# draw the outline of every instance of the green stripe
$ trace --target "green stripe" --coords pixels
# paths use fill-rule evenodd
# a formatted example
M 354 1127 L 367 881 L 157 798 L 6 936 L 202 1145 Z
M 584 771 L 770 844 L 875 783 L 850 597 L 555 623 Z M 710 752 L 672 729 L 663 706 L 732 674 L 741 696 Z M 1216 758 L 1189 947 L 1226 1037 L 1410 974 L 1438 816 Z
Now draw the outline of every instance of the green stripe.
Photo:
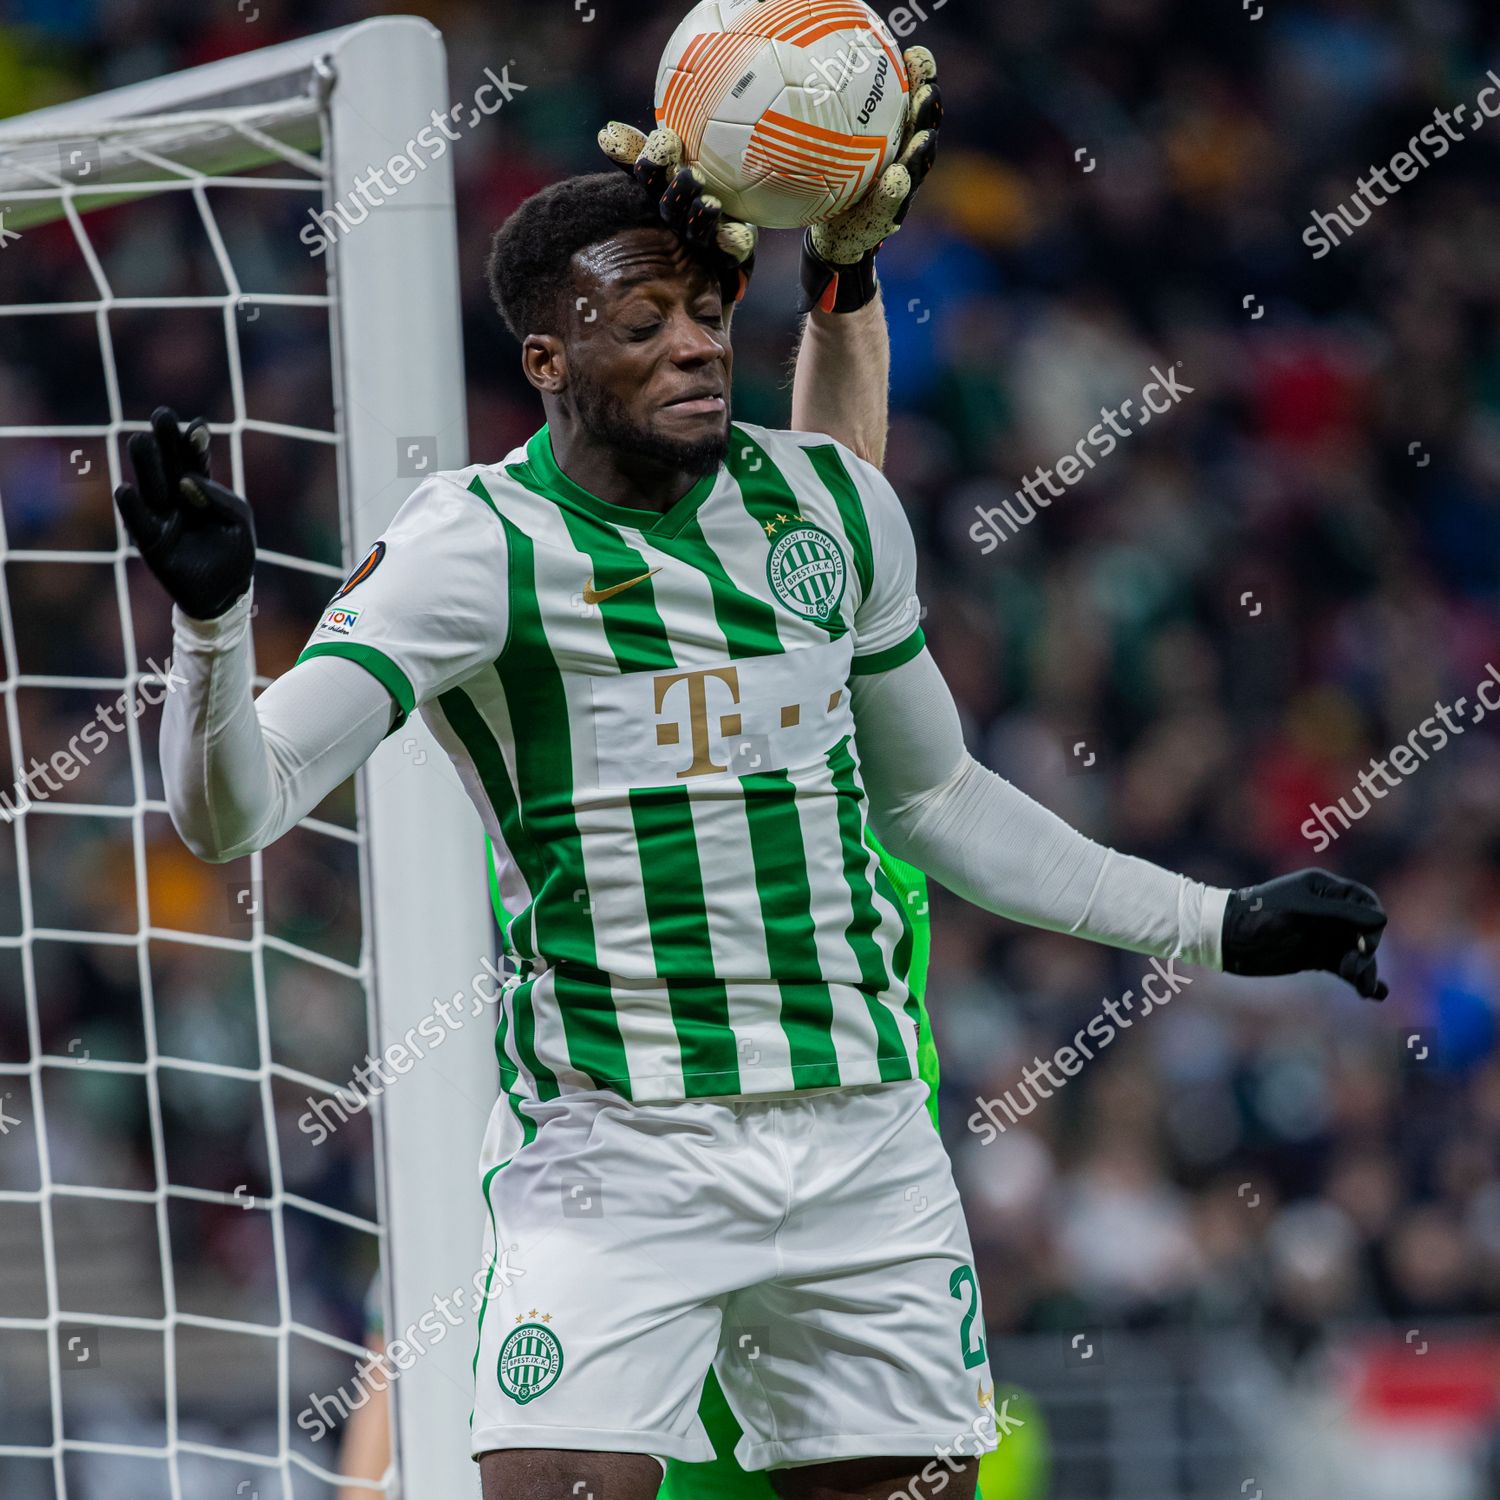
M 841 1082 L 832 1035 L 833 1003 L 827 983 L 822 981 L 812 914 L 807 859 L 795 802 L 795 788 L 785 771 L 741 777 L 754 868 L 771 974 L 780 976 L 782 1028 L 788 1040 L 794 1085 L 799 1088 L 834 1086 Z
M 864 842 L 863 799 L 846 735 L 828 754 L 827 760 L 837 794 L 837 812 L 844 855 L 843 873 L 851 895 L 852 915 L 846 936 L 860 966 L 861 986 L 877 1035 L 877 1058 L 882 1082 L 910 1078 L 911 1068 L 899 1025 L 889 1007 L 879 997 L 901 982 L 887 968 L 883 953 L 875 935 L 881 924 L 869 878 L 871 852 Z
M 919 626 L 912 634 L 899 644 L 878 652 L 863 656 L 856 655 L 853 659 L 850 670 L 852 675 L 871 675 L 891 670 L 914 658 L 925 647 L 925 638 L 922 630 Z
M 760 527 L 769 547 L 788 519 L 800 515 L 800 503 L 784 476 L 764 449 L 740 427 L 732 427 L 727 467 L 739 487 L 744 506 Z M 820 625 L 833 640 L 843 636 L 849 629 L 841 614 L 836 613 Z
M 934 1128 L 939 1128 L 940 1062 L 925 1001 L 922 997 L 918 996 L 919 1017 L 918 1022 L 918 1078 L 929 1087 L 927 1109 Z
M 526 827 L 546 872 L 532 890 L 537 950 L 553 961 L 597 966 L 597 950 L 588 901 L 574 897 L 586 892 L 582 846 L 573 802 L 572 751 L 568 709 L 561 673 L 549 646 L 536 589 L 534 545 L 531 538 L 502 516 L 507 536 L 510 625 L 505 649 L 495 664 L 513 723 L 524 728 L 514 736 L 516 768 L 515 797 L 526 810 Z
M 724 636 L 729 655 L 734 659 L 781 653 L 784 648 L 777 630 L 775 608 L 765 600 L 743 591 L 735 584 L 704 533 L 699 519 L 695 516 L 681 531 L 675 542 L 663 542 L 663 548 L 702 572 L 709 582 L 716 624 Z
M 482 1329 L 496 1266 L 502 1258 L 490 1189 L 494 1177 L 515 1159 L 515 1155 L 491 1168 L 482 1179 L 481 1189 L 489 1219 L 494 1252 L 486 1274 L 486 1280 L 477 1318 L 475 1350 L 471 1368 L 477 1383 L 477 1369 L 480 1350 L 482 1346 Z M 537 1127 L 534 1121 L 524 1113 L 515 1094 L 507 1089 L 507 1098 L 513 1113 L 522 1127 L 522 1141 L 517 1154 L 535 1138 Z M 474 1411 L 472 1407 L 469 1420 L 472 1429 Z M 500 1031 L 503 1037 L 504 1025 L 503 1020 Z
M 855 571 L 861 586 L 861 601 L 870 597 L 874 577 L 873 550 L 865 511 L 857 489 L 836 447 L 831 444 L 804 450 L 815 471 L 836 502 L 846 536 L 853 551 Z
M 677 971 L 712 976 L 715 971 L 698 848 L 687 788 L 663 787 L 632 792 L 631 805 L 639 847 L 643 852 L 644 893 L 650 934 L 657 973 L 676 966 Z M 730 1022 L 726 988 L 721 981 L 705 979 L 700 981 L 666 981 L 688 1098 L 740 1092 L 740 1080 L 736 1040 Z
M 497 850 L 492 839 L 486 834 L 487 879 L 492 911 L 498 926 L 503 930 L 509 921 L 509 917 L 504 908 L 501 893 L 498 873 L 496 868 Z
M 913 992 L 920 995 L 924 990 L 930 950 L 930 925 L 927 878 L 923 872 L 885 849 L 867 827 L 865 841 L 879 859 L 881 872 L 890 883 L 900 908 L 909 919 L 913 937 L 910 966 L 904 979 Z
M 899 912 L 903 930 L 893 952 L 892 967 L 909 989 L 904 1011 L 921 1032 L 926 1016 L 924 997 L 930 948 L 930 925 L 926 875 L 900 860 L 881 847 L 867 827 L 865 838 L 880 859 L 875 875 L 875 887 L 878 893 L 892 903 Z
M 922 1006 L 915 991 L 911 986 L 910 977 L 913 966 L 916 941 L 916 929 L 906 904 L 911 892 L 899 895 L 893 886 L 886 869 L 883 864 L 875 871 L 875 888 L 900 912 L 902 932 L 895 945 L 891 966 L 907 985 L 908 993 L 902 1009 L 915 1027 L 918 1023 Z M 922 893 L 925 900 L 925 883 Z
M 523 1146 L 535 1135 L 536 1125 L 521 1109 L 519 1100 L 512 1086 L 518 1078 L 518 1072 L 507 1051 L 507 1043 L 510 1038 L 510 1017 L 506 1005 L 507 995 L 503 989 L 500 994 L 499 1014 L 494 1045 L 504 1091 L 513 1113 L 523 1128 Z
M 498 1258 L 496 1253 L 492 1257 L 487 1273 L 477 1321 L 475 1350 L 471 1368 L 477 1380 L 477 1365 L 482 1342 L 482 1332 L 485 1313 L 489 1302 L 489 1294 Z M 505 1163 L 501 1163 L 490 1169 L 482 1181 L 482 1192 L 489 1217 L 492 1240 L 498 1253 L 498 1233 L 492 1204 L 489 1197 L 489 1188 L 494 1177 Z M 470 1424 L 472 1428 L 474 1411 L 471 1407 Z
M 501 514 L 498 506 L 487 491 L 480 477 L 476 474 L 467 487 L 469 491 L 480 497 L 498 518 Z
M 535 1080 L 536 1096 L 539 1100 L 551 1100 L 559 1095 L 560 1089 L 555 1073 L 540 1057 L 536 1048 L 536 1020 L 532 992 L 542 976 L 532 975 L 515 987 L 510 996 L 514 1019 L 514 1041 L 522 1063 Z M 508 1090 L 517 1081 L 518 1073 L 515 1065 L 501 1049 L 503 1035 L 497 1031 L 497 1048 L 502 1084 Z
M 324 656 L 338 657 L 355 662 L 376 678 L 396 702 L 399 712 L 387 733 L 392 733 L 403 724 L 416 707 L 416 694 L 407 675 L 388 655 L 368 645 L 344 641 L 314 643 L 303 650 L 296 664 Z
M 596 985 L 579 978 L 567 966 L 552 970 L 557 1009 L 561 1016 L 569 1063 L 600 1086 L 614 1089 L 628 1099 L 633 1097 L 627 1057 L 612 989 L 608 984 Z
M 533 903 L 546 875 L 542 858 L 523 823 L 521 812 L 498 741 L 474 701 L 463 688 L 454 688 L 439 696 L 438 703 L 445 718 L 466 749 L 501 828 L 507 850 L 520 867 Z M 515 918 L 505 914 L 494 891 L 496 914 L 509 951 L 522 958 L 535 959 L 537 955 L 530 939 L 529 907 Z M 494 861 L 490 860 L 491 881 L 495 882 Z
M 898 899 L 901 911 L 910 921 L 912 938 L 906 979 L 911 997 L 906 1006 L 909 1015 L 915 1004 L 917 1031 L 917 1077 L 929 1087 L 928 1113 L 935 1128 L 939 1125 L 938 1100 L 940 1081 L 940 1065 L 925 999 L 925 993 L 931 942 L 931 923 L 927 877 L 920 870 L 886 850 L 867 828 L 866 841 L 880 860 L 880 872 L 888 880 Z
M 599 981 L 583 976 L 567 965 L 549 970 L 555 995 L 554 1009 L 561 1016 L 569 1064 L 586 1075 L 599 1087 L 612 1089 L 628 1099 L 633 1097 L 627 1058 L 619 1025 L 618 1009 L 608 975 Z

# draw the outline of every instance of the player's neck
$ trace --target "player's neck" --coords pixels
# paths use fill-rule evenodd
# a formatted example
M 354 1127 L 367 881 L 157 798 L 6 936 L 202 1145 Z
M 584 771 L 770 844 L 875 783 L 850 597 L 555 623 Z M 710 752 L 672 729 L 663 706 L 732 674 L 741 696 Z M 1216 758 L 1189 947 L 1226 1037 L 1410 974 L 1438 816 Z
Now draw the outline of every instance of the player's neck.
M 665 512 L 693 488 L 701 476 L 689 470 L 640 454 L 624 452 L 601 445 L 579 430 L 570 431 L 555 422 L 550 427 L 552 452 L 559 469 L 575 484 L 600 499 L 621 506 Z

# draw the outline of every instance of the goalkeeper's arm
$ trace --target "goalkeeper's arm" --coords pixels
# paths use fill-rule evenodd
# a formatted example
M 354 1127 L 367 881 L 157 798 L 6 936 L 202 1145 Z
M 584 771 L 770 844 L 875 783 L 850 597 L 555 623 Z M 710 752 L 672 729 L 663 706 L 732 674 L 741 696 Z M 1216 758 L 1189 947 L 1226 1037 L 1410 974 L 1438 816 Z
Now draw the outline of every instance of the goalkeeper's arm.
M 877 286 L 872 301 L 845 315 L 813 310 L 805 322 L 796 357 L 791 404 L 791 430 L 829 435 L 878 468 L 883 466 L 889 423 L 890 344 L 883 303 Z
M 875 271 L 875 259 L 886 240 L 900 228 L 935 157 L 943 110 L 932 52 L 918 46 L 904 54 L 911 85 L 902 149 L 869 195 L 848 211 L 809 230 L 804 238 L 802 274 L 806 318 L 797 355 L 792 393 L 791 425 L 794 430 L 829 434 L 878 468 L 883 466 L 887 439 L 890 348 L 885 309 Z

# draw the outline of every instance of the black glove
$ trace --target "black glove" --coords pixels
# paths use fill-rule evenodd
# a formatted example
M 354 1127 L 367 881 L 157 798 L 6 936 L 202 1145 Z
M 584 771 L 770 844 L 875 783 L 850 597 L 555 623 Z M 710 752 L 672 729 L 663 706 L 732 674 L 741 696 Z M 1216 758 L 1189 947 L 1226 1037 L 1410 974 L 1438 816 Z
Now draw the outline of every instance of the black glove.
M 185 615 L 209 621 L 223 614 L 250 587 L 256 552 L 255 524 L 247 501 L 208 478 L 210 435 L 206 421 L 199 417 L 181 432 L 176 412 L 162 406 L 152 414 L 150 432 L 135 433 L 128 440 L 128 451 L 137 486 L 121 484 L 114 497 L 124 525 L 146 563 Z
M 600 147 L 613 163 L 633 177 L 658 202 L 663 221 L 712 266 L 720 281 L 726 311 L 743 298 L 754 268 L 757 234 L 755 226 L 725 217 L 721 201 L 708 190 L 698 171 L 682 162 L 682 141 L 675 131 L 662 126 L 647 136 L 634 127 L 612 120 L 597 134 Z
M 1378 978 L 1375 955 L 1387 917 L 1375 892 L 1356 882 L 1347 881 L 1321 869 L 1308 869 L 1230 893 L 1222 932 L 1225 972 L 1257 976 L 1279 975 L 1317 969 L 1338 974 L 1366 998 L 1381 1001 L 1389 994 L 1388 986 Z
M 831 220 L 810 227 L 803 240 L 801 311 L 853 312 L 867 305 L 876 295 L 875 257 L 887 238 L 899 229 L 935 158 L 943 113 L 941 94 L 935 82 L 936 65 L 930 50 L 914 46 L 903 54 L 909 82 L 908 110 L 900 151 L 870 192 L 852 207 Z

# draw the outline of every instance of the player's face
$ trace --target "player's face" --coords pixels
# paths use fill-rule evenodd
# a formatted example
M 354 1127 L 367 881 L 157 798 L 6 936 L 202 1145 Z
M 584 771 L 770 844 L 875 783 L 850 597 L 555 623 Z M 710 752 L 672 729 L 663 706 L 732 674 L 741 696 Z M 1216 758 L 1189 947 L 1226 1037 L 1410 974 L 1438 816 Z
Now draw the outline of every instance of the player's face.
M 645 228 L 626 232 L 578 253 L 574 260 L 575 305 L 568 312 L 566 389 L 580 423 L 600 444 L 701 474 L 714 470 L 723 460 L 728 446 L 732 352 L 719 282 L 687 253 L 671 231 Z

